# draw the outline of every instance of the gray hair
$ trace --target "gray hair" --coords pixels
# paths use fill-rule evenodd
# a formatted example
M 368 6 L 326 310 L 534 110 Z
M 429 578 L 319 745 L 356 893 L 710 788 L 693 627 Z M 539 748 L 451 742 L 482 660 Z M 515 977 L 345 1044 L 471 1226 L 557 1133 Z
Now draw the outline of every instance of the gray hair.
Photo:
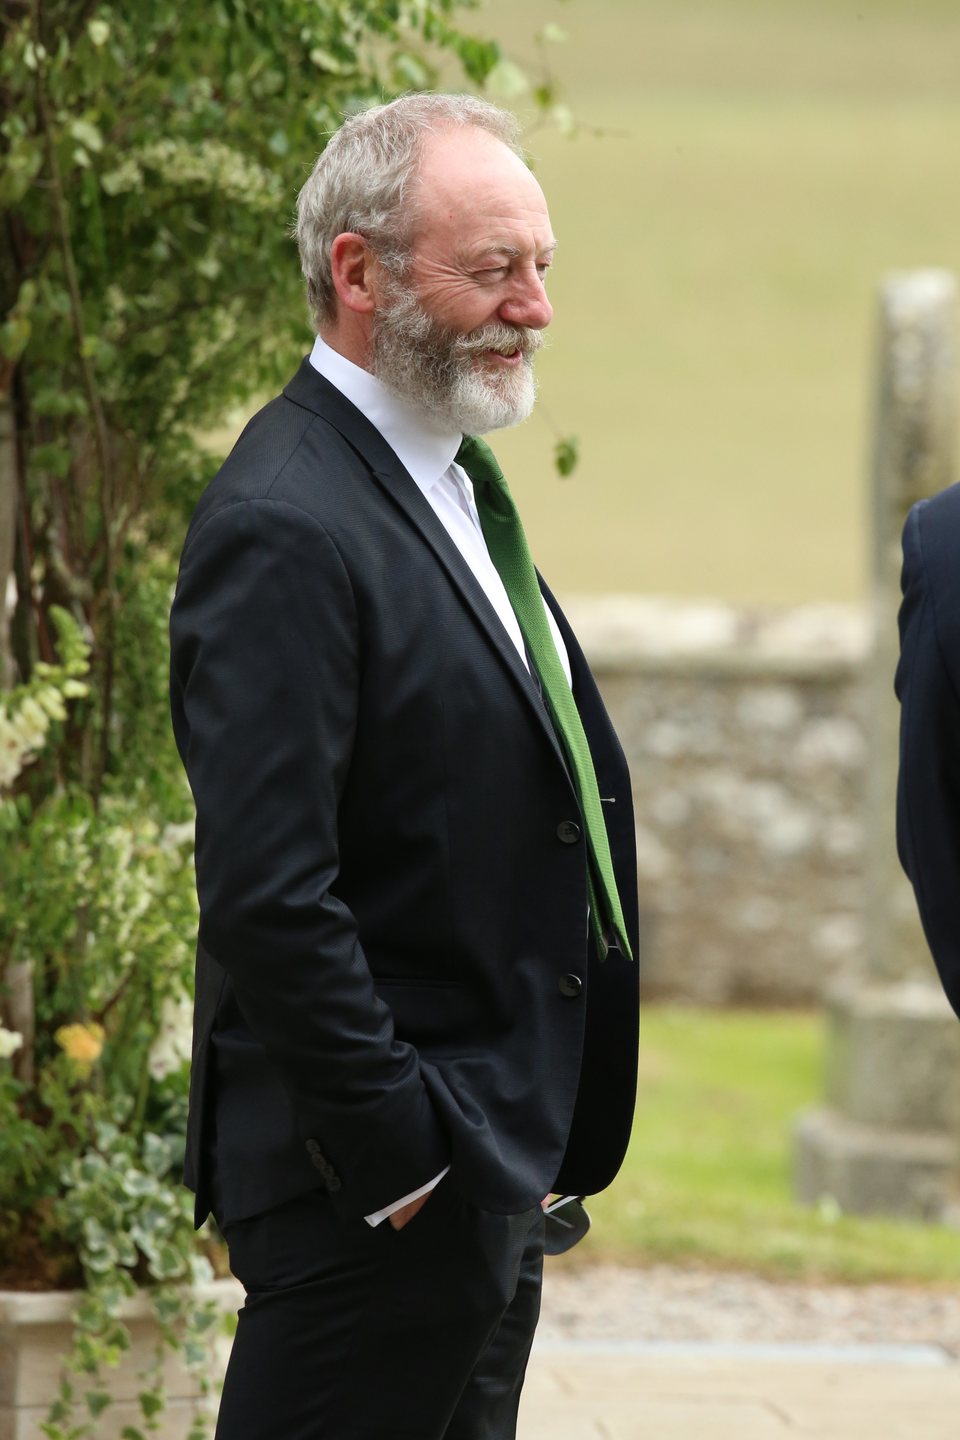
M 403 275 L 409 257 L 410 189 L 418 171 L 425 136 L 450 128 L 471 127 L 487 130 L 523 159 L 519 124 L 513 115 L 475 96 L 417 93 L 368 109 L 348 118 L 331 137 L 298 196 L 295 231 L 310 307 L 318 330 L 336 318 L 336 292 L 332 281 L 331 250 L 334 239 L 344 231 L 362 234 L 383 264 L 396 274 Z

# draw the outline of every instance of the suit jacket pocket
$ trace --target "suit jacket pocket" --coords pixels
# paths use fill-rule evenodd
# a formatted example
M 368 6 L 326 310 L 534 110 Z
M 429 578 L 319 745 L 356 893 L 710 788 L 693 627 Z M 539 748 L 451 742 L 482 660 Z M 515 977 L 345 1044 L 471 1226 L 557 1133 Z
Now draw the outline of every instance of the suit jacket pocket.
M 397 1038 L 409 1043 L 426 1056 L 459 1055 L 476 1049 L 482 1029 L 482 1009 L 470 987 L 458 980 L 429 977 L 419 978 L 375 978 L 374 983 L 377 995 L 391 1009 Z

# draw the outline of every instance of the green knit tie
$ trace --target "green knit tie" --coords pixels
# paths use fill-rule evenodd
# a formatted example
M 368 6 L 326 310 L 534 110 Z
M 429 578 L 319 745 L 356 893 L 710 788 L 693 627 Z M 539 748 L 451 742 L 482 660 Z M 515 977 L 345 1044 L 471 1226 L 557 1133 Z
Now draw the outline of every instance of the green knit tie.
M 489 554 L 501 578 L 540 679 L 547 707 L 574 779 L 588 840 L 588 879 L 591 921 L 601 957 L 605 957 L 609 944 L 604 935 L 604 919 L 613 929 L 620 949 L 627 958 L 632 959 L 609 846 L 595 772 L 585 732 L 552 635 L 530 552 L 515 504 L 494 454 L 481 438 L 465 437 L 455 457 L 474 483 L 476 505 Z

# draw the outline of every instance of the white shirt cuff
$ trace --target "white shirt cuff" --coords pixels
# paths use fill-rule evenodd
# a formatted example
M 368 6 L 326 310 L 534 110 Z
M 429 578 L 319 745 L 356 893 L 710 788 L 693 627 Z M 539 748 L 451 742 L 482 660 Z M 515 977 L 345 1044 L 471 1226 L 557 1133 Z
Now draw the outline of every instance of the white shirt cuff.
M 381 1222 L 406 1205 L 433 1190 L 450 1169 L 449 1164 L 430 1181 L 384 1208 L 364 1217 L 367 1223 L 372 1227 L 378 1226 Z

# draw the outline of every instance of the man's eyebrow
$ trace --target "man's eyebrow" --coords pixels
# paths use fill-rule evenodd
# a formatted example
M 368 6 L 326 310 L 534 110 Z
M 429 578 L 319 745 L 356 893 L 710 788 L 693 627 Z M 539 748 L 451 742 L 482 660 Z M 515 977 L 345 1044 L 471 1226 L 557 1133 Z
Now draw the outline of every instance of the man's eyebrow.
M 520 258 L 524 252 L 517 246 L 504 242 L 495 242 L 475 252 L 474 260 L 486 259 L 495 256 L 503 256 L 509 259 Z M 553 255 L 557 247 L 558 242 L 554 239 L 537 252 L 538 257 L 544 258 Z
M 510 259 L 519 257 L 522 253 L 519 247 L 510 244 L 506 242 L 496 242 L 478 249 L 475 253 L 475 258 L 479 260 L 489 258 L 493 256 L 503 256 Z

